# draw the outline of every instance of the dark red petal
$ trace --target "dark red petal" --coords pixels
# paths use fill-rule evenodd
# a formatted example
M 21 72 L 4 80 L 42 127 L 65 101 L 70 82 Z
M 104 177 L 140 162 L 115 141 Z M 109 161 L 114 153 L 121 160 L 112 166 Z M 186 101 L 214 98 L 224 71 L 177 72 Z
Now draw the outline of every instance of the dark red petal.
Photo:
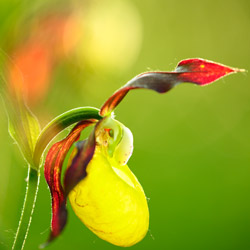
M 48 242 L 52 241 L 56 237 L 60 234 L 66 224 L 67 218 L 66 201 L 66 197 L 65 192 L 61 184 L 61 171 L 64 160 L 68 151 L 74 142 L 78 140 L 80 135 L 81 131 L 88 126 L 96 122 L 96 120 L 86 120 L 77 124 L 66 138 L 63 140 L 54 144 L 49 151 L 46 157 L 44 170 L 45 178 L 49 186 L 52 198 L 52 212 L 51 233 Z M 44 246 L 48 243 L 46 243 L 42 246 Z
M 243 70 L 238 69 L 229 67 L 224 65 L 207 60 L 201 59 L 188 59 L 182 61 L 177 65 L 176 72 L 180 72 L 183 74 L 180 74 L 178 78 L 180 82 L 190 82 L 195 83 L 199 85 L 205 85 L 215 81 L 226 75 L 230 74 L 231 73 L 235 73 Z
M 140 88 L 155 90 L 159 93 L 164 93 L 168 91 L 176 85 L 182 82 L 187 82 L 194 83 L 198 85 L 205 85 L 215 81 L 222 77 L 232 73 L 240 72 L 245 71 L 238 69 L 229 67 L 221 64 L 206 60 L 202 59 L 187 59 L 179 62 L 174 72 L 146 72 L 141 74 L 137 76 L 131 80 L 125 85 L 120 89 L 113 94 L 104 104 L 101 109 L 100 115 L 104 116 L 112 112 L 115 108 L 122 100 L 131 89 L 135 89 Z
M 78 150 L 76 155 L 73 159 L 71 164 L 67 170 L 65 176 L 64 181 L 65 193 L 66 197 L 72 189 L 87 175 L 86 170 L 88 164 L 92 158 L 94 154 L 95 150 L 95 129 L 94 129 L 87 140 L 84 141 L 77 145 L 77 150 Z

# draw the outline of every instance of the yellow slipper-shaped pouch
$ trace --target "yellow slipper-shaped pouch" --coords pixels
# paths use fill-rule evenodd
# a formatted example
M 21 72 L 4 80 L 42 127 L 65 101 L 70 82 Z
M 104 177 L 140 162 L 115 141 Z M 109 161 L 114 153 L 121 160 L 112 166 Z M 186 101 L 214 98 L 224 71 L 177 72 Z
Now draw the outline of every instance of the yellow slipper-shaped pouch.
M 97 140 L 100 143 L 96 147 L 94 156 L 86 168 L 87 176 L 80 182 L 76 185 L 69 195 L 69 200 L 74 211 L 81 221 L 94 233 L 99 237 L 115 245 L 126 247 L 133 245 L 142 240 L 148 231 L 149 219 L 149 214 L 147 202 L 143 189 L 135 176 L 125 163 L 126 163 L 132 152 L 132 145 L 131 132 L 123 125 L 112 119 L 112 123 L 117 122 L 120 131 L 110 125 L 110 121 L 100 127 L 101 131 Z M 115 132 L 122 132 L 121 139 Z M 111 134 L 115 142 L 112 142 L 112 138 L 107 138 Z M 115 144 L 110 154 L 109 150 Z M 116 136 L 118 136 L 119 143 L 117 140 Z

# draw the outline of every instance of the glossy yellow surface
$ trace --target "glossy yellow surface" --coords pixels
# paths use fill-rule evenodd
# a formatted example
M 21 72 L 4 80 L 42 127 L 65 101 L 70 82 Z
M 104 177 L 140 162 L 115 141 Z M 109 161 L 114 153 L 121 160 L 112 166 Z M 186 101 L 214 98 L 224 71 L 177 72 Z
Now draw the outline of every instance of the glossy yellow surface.
M 69 198 L 73 210 L 83 223 L 94 233 L 99 237 L 115 245 L 126 247 L 133 245 L 142 240 L 148 231 L 149 219 L 149 214 L 147 202 L 143 189 L 135 176 L 130 170 L 127 165 L 118 165 L 117 161 L 104 155 L 99 147 L 97 147 L 95 154 L 87 168 L 87 177 L 80 182 L 70 193 Z

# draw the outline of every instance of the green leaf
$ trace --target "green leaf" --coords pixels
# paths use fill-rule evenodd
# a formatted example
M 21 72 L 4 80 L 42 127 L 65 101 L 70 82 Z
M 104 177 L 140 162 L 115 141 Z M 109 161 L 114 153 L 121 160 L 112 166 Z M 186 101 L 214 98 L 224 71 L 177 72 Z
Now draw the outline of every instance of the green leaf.
M 37 139 L 40 133 L 40 128 L 38 120 L 36 118 L 26 105 L 24 97 L 22 92 L 23 78 L 22 74 L 18 68 L 14 65 L 9 57 L 1 51 L 0 56 L 0 84 L 1 82 L 0 94 L 2 98 L 8 118 L 8 127 L 9 133 L 14 140 L 18 146 L 28 164 L 32 166 L 32 168 L 37 169 L 39 166 L 34 166 L 32 157 Z M 11 64 L 15 70 L 15 76 L 18 84 L 13 84 L 11 81 L 9 69 Z
M 32 162 L 33 162 L 32 158 L 35 147 L 36 142 L 38 137 L 40 133 L 40 127 L 38 121 L 32 112 L 31 112 L 21 99 L 17 101 L 13 101 L 6 106 L 6 110 L 8 115 L 9 121 L 9 132 L 11 136 L 17 144 L 27 162 L 33 166 Z M 38 166 L 33 167 L 37 168 Z

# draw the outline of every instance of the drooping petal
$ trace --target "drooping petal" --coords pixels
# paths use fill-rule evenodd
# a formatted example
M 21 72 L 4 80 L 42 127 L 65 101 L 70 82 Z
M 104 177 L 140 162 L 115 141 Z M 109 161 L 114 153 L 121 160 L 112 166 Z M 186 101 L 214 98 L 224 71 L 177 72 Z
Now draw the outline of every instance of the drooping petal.
M 41 247 L 44 247 L 51 241 L 60 234 L 63 229 L 65 225 L 67 220 L 66 199 L 65 192 L 61 184 L 61 171 L 64 160 L 68 151 L 74 142 L 78 140 L 81 132 L 86 127 L 91 125 L 97 121 L 95 120 L 84 120 L 76 125 L 67 137 L 63 140 L 54 144 L 49 151 L 46 158 L 44 170 L 45 178 L 49 186 L 52 198 L 52 214 L 51 233 L 48 242 Z
M 86 169 L 88 164 L 91 160 L 94 154 L 95 150 L 96 141 L 95 140 L 95 128 L 90 135 L 88 139 L 79 144 L 78 145 L 77 149 L 78 149 L 77 153 L 72 162 L 70 166 L 67 170 L 65 174 L 64 183 L 65 190 L 65 194 L 67 197 L 69 193 L 86 175 Z M 95 127 L 96 128 L 97 124 Z
M 60 179 L 61 173 L 61 166 L 57 165 L 56 163 L 59 158 L 59 153 L 62 149 L 63 144 L 63 140 L 53 145 L 47 155 L 45 164 L 45 168 L 44 175 L 45 173 L 45 178 L 50 188 L 51 195 L 52 199 L 52 211 L 51 232 L 50 237 L 48 241 L 49 242 L 53 240 L 57 235 L 59 235 L 66 223 L 67 217 L 66 204 L 63 189 L 58 179 Z
M 194 83 L 201 86 L 211 83 L 217 80 L 222 77 L 232 73 L 243 72 L 244 70 L 229 67 L 221 64 L 206 60 L 202 59 L 198 59 L 187 59 L 179 62 L 176 68 L 173 72 L 146 72 L 139 75 L 135 77 L 131 80 L 125 85 L 114 93 L 104 104 L 101 109 L 100 114 L 103 116 L 110 114 L 115 108 L 122 100 L 131 89 L 136 89 L 141 88 L 154 90 L 159 93 L 164 93 L 168 91 L 178 84 L 182 82 L 187 82 Z

